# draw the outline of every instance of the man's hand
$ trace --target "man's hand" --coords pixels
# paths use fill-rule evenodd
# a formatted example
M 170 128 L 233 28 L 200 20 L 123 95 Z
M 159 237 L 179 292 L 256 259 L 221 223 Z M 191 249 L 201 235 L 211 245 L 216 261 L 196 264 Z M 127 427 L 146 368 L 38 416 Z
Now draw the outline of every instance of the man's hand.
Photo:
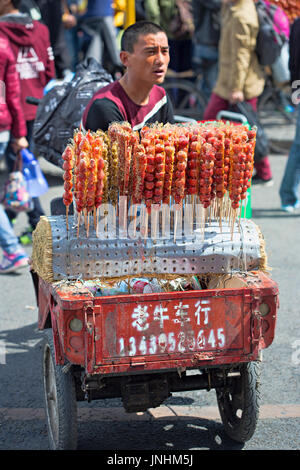
M 15 153 L 16 153 L 21 150 L 27 148 L 29 145 L 27 140 L 26 137 L 15 138 L 14 140 L 11 144 Z
M 242 91 L 235 91 L 230 94 L 229 99 L 230 103 L 234 104 L 238 102 L 243 102 L 244 100 L 244 95 Z

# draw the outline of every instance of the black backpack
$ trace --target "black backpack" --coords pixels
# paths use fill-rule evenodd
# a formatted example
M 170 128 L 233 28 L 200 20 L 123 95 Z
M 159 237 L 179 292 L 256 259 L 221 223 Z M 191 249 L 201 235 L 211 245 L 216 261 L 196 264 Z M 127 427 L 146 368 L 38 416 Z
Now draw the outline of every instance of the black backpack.
M 112 77 L 95 59 L 91 58 L 77 66 L 75 75 L 70 82 L 64 82 L 53 87 L 43 98 L 39 104 L 34 124 L 33 134 L 36 157 L 43 157 L 50 162 L 58 166 L 62 167 L 63 161 L 61 156 L 68 142 L 73 136 L 75 128 L 79 128 L 84 110 L 86 106 L 97 90 L 107 85 L 113 81 Z
M 256 54 L 257 54 L 259 63 L 263 66 L 269 66 L 273 65 L 280 55 L 283 46 L 287 39 L 283 31 L 280 31 L 281 25 L 277 19 L 278 13 L 281 18 L 279 20 L 288 21 L 286 16 L 282 9 L 275 5 L 271 4 L 267 4 L 262 0 L 258 0 L 255 4 L 258 16 L 259 28 L 256 45 Z

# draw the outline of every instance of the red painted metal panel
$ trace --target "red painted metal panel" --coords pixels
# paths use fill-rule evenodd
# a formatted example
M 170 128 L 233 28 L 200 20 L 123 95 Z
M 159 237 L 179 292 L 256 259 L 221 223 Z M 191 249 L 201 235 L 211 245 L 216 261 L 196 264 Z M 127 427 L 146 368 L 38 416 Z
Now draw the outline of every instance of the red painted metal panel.
M 248 317 L 249 307 L 245 305 L 243 291 L 236 295 L 224 295 L 216 296 L 207 292 L 183 292 L 168 294 L 159 298 L 149 295 L 146 301 L 137 296 L 131 296 L 130 301 L 111 304 L 102 304 L 102 314 L 95 317 L 95 324 L 97 331 L 101 331 L 101 340 L 96 341 L 95 358 L 95 365 L 118 364 L 129 364 L 133 368 L 156 362 L 159 369 L 161 362 L 189 360 L 194 364 L 200 360 L 211 360 L 217 357 L 246 354 L 250 352 L 250 346 L 247 340 L 250 336 L 249 326 Z
M 58 362 L 63 363 L 63 356 L 72 363 L 83 365 L 88 373 L 131 373 L 135 371 L 144 371 L 163 370 L 184 367 L 200 367 L 249 361 L 257 358 L 260 349 L 268 346 L 273 342 L 278 304 L 278 287 L 270 277 L 258 271 L 255 276 L 251 275 L 248 288 L 210 290 L 102 297 L 93 297 L 86 291 L 79 291 L 70 285 L 54 286 L 40 280 L 39 301 L 39 329 L 43 328 L 50 308 Z M 70 330 L 70 321 L 75 317 L 82 321 L 83 327 L 81 331 L 75 332 Z M 269 314 L 262 318 L 259 309 L 262 302 L 267 303 L 269 307 Z

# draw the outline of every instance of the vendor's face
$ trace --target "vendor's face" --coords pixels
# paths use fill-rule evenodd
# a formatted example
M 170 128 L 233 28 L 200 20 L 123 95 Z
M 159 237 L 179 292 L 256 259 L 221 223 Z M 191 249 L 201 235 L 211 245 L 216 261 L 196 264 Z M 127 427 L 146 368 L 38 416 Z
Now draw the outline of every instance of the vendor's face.
M 166 34 L 162 32 L 159 32 L 155 34 L 139 35 L 137 43 L 134 46 L 132 53 L 126 52 L 121 52 L 121 59 L 131 76 L 136 79 L 137 76 L 141 81 L 146 82 L 152 85 L 157 84 L 161 84 L 164 80 L 170 59 L 168 40 Z

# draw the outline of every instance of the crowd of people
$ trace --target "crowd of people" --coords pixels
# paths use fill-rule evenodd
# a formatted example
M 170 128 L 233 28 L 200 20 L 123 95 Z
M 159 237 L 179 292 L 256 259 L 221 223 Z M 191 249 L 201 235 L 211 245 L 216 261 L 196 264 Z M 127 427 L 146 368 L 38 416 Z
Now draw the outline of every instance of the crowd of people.
M 254 0 L 135 0 L 136 24 L 124 30 L 126 19 L 126 0 L 3 0 L 0 4 L 0 83 L 4 84 L 5 98 L 0 100 L 0 158 L 5 160 L 8 172 L 13 171 L 18 153 L 28 147 L 34 154 L 33 128 L 37 107 L 26 102 L 26 97 L 30 96 L 41 99 L 46 86 L 53 78 L 64 79 L 75 72 L 77 64 L 87 57 L 92 56 L 102 63 L 115 79 L 113 83 L 99 92 L 87 107 L 83 120 L 85 126 L 92 129 L 107 126 L 105 119 L 115 116 L 133 123 L 138 126 L 158 116 L 167 122 L 172 121 L 171 103 L 161 87 L 168 67 L 177 72 L 191 69 L 202 75 L 202 91 L 206 95 L 208 103 L 203 119 L 207 120 L 216 119 L 219 111 L 228 109 L 239 102 L 247 102 L 253 110 L 257 111 L 257 101 L 265 86 L 265 71 L 259 62 L 256 52 L 256 43 L 259 27 L 259 22 Z M 0 245 L 3 251 L 0 273 L 11 272 L 27 264 L 27 255 L 21 243 L 27 243 L 41 216 L 44 212 L 38 197 L 33 199 L 33 209 L 27 213 L 29 228 L 18 240 L 13 230 L 14 212 L 5 211 L 0 204 Z M 282 210 L 292 212 L 299 206 L 298 193 L 300 178 L 300 113 L 298 113 L 296 137 L 292 146 L 280 189 Z M 289 38 L 289 81 L 300 80 L 300 17 L 292 25 Z M 252 179 L 254 184 L 272 185 L 272 172 L 268 154 L 255 163 L 255 173 Z M 139 41 L 142 34 L 144 42 Z

